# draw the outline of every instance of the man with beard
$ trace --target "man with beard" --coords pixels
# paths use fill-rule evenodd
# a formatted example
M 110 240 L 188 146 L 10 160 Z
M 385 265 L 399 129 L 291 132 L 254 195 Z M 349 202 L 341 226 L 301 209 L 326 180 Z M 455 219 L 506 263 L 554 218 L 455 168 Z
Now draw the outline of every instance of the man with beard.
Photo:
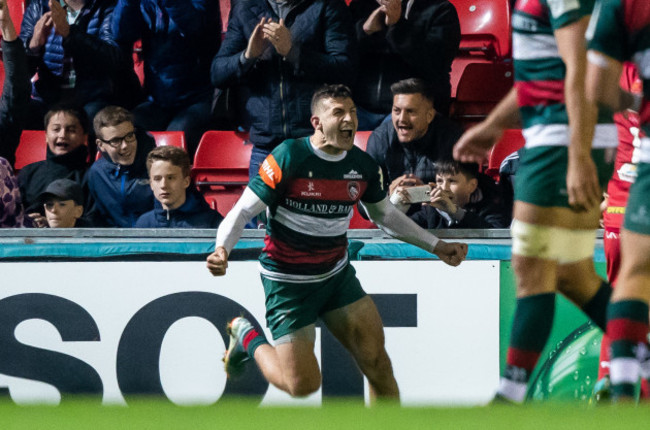
M 373 131 L 368 140 L 367 152 L 372 156 L 382 169 L 384 184 L 391 196 L 396 192 L 398 187 L 411 187 L 436 181 L 435 162 L 452 160 L 452 148 L 463 132 L 461 126 L 436 112 L 433 98 L 429 85 L 423 80 L 412 78 L 396 82 L 390 87 L 393 95 L 392 122 L 385 121 Z

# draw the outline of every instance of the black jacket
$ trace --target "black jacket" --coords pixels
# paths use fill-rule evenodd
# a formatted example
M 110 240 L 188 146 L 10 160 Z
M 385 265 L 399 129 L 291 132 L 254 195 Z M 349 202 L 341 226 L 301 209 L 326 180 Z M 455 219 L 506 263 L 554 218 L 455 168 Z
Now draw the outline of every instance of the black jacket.
M 285 60 L 271 47 L 252 65 L 243 64 L 241 58 L 246 49 L 253 30 L 263 17 L 271 17 L 275 21 L 280 20 L 266 0 L 239 0 L 234 5 L 230 15 L 227 32 L 220 49 L 212 64 L 211 75 L 213 84 L 223 90 L 229 87 L 239 87 L 239 92 L 247 117 L 244 121 L 250 128 L 250 140 L 255 146 L 270 150 L 286 139 L 301 137 L 312 133 L 310 103 L 314 91 L 324 83 L 334 84 L 341 83 L 351 85 L 356 72 L 356 59 L 352 22 L 345 3 L 341 0 L 297 0 L 284 21 L 291 33 L 293 46 L 292 51 L 297 57 L 297 62 Z
M 0 157 L 7 159 L 12 166 L 15 162 L 15 152 L 18 146 L 23 126 L 23 122 L 27 115 L 31 86 L 27 70 L 27 63 L 23 45 L 19 39 L 11 42 L 2 41 L 2 52 L 5 75 L 4 85 L 0 105 Z
M 86 146 L 82 145 L 71 151 L 62 155 L 53 155 L 48 146 L 46 160 L 41 161 L 29 164 L 20 170 L 18 177 L 24 206 L 27 214 L 34 212 L 43 213 L 43 209 L 38 200 L 38 197 L 53 180 L 65 178 L 73 180 L 81 185 L 83 182 L 84 175 L 88 168 L 88 151 Z M 44 141 L 42 145 L 48 145 Z
M 451 93 L 450 75 L 452 62 L 458 51 L 461 35 L 459 19 L 455 8 L 448 0 L 415 0 L 409 12 L 408 19 L 405 19 L 407 1 L 402 1 L 402 14 L 398 22 L 384 30 L 368 35 L 363 30 L 363 24 L 378 5 L 377 0 L 353 0 L 350 6 L 356 25 L 356 33 L 359 45 L 360 68 L 357 81 L 353 88 L 356 102 L 364 108 L 376 113 L 390 113 L 392 105 L 392 97 L 390 86 L 397 81 L 408 78 L 421 78 L 431 83 L 434 89 L 435 108 L 444 115 L 448 115 Z
M 480 174 L 477 190 L 472 194 L 470 202 L 463 209 L 465 213 L 461 220 L 452 220 L 433 207 L 426 205 L 409 217 L 421 227 L 428 229 L 463 228 L 467 229 L 474 228 L 486 229 L 491 228 L 509 228 L 511 221 L 511 210 L 504 202 L 503 190 L 488 177 Z

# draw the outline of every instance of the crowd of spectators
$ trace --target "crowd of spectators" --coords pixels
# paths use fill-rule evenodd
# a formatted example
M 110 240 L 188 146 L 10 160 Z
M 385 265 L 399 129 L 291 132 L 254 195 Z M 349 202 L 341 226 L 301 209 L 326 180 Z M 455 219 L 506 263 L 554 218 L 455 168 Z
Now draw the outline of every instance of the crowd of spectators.
M 213 109 L 218 95 L 231 97 L 235 120 L 230 126 L 247 130 L 253 147 L 248 175 L 253 178 L 267 155 L 282 141 L 311 134 L 310 104 L 313 91 L 325 83 L 342 83 L 355 89 L 360 130 L 373 130 L 366 149 L 382 168 L 386 189 L 391 195 L 408 187 L 429 184 L 436 189 L 437 163 L 451 160 L 451 149 L 462 133 L 462 127 L 448 118 L 451 97 L 450 68 L 460 44 L 460 26 L 455 7 L 447 0 L 352 0 L 348 7 L 343 0 L 232 0 L 227 29 L 222 38 L 219 0 L 28 0 L 18 36 L 5 1 L 0 0 L 0 24 L 5 77 L 0 115 L 0 173 L 2 180 L 1 227 L 64 227 L 71 223 L 50 222 L 52 209 L 62 212 L 59 200 L 66 198 L 75 226 L 140 227 L 217 227 L 223 215 L 209 208 L 190 180 L 190 163 L 203 133 L 214 125 Z M 45 129 L 46 159 L 21 168 L 16 179 L 12 166 L 22 129 Z M 157 149 L 149 131 L 183 130 L 188 148 L 184 157 L 175 149 Z M 134 69 L 134 43 L 145 68 L 142 85 Z M 426 210 L 418 205 L 408 205 L 409 215 Z M 82 198 L 71 187 L 69 181 L 78 185 Z M 55 183 L 60 195 L 47 191 Z M 506 220 L 495 227 L 508 226 Z

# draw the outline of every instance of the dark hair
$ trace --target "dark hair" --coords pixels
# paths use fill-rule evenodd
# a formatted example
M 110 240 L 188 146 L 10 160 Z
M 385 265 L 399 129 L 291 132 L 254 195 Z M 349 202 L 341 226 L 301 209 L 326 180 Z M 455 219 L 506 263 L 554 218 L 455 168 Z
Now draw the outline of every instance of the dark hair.
M 89 128 L 89 120 L 85 110 L 81 108 L 76 105 L 68 104 L 57 104 L 47 111 L 44 117 L 44 126 L 46 130 L 51 119 L 55 114 L 62 113 L 74 117 L 78 120 L 84 132 L 84 134 L 88 134 Z
M 422 96 L 433 104 L 434 100 L 433 91 L 431 85 L 427 82 L 418 78 L 410 78 L 401 80 L 391 85 L 390 87 L 393 97 L 402 94 L 421 94 Z
M 455 175 L 459 173 L 470 179 L 478 178 L 479 172 L 479 168 L 478 164 L 474 163 L 462 163 L 452 160 L 447 160 L 443 161 L 435 162 L 435 168 L 436 174 L 445 175 Z
M 161 146 L 155 148 L 148 153 L 146 160 L 147 169 L 149 172 L 152 165 L 155 161 L 169 161 L 172 165 L 180 167 L 184 176 L 185 177 L 190 175 L 190 161 L 188 153 L 179 147 L 171 146 Z
M 98 137 L 101 136 L 100 129 L 105 127 L 116 126 L 124 122 L 134 123 L 133 114 L 124 108 L 119 106 L 107 106 L 98 112 L 95 116 L 93 121 L 93 125 L 95 133 Z
M 317 107 L 321 100 L 327 99 L 340 98 L 352 98 L 352 93 L 349 87 L 341 84 L 325 84 L 316 90 L 312 98 L 311 105 L 311 111 L 313 115 Z

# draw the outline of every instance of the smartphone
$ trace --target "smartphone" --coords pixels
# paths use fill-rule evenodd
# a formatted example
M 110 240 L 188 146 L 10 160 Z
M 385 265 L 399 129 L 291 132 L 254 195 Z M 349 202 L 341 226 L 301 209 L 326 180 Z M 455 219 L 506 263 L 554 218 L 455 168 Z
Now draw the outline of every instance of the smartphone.
M 430 199 L 431 186 L 427 185 L 423 185 L 419 186 L 404 188 L 409 197 L 411 203 L 417 203 L 428 202 Z

